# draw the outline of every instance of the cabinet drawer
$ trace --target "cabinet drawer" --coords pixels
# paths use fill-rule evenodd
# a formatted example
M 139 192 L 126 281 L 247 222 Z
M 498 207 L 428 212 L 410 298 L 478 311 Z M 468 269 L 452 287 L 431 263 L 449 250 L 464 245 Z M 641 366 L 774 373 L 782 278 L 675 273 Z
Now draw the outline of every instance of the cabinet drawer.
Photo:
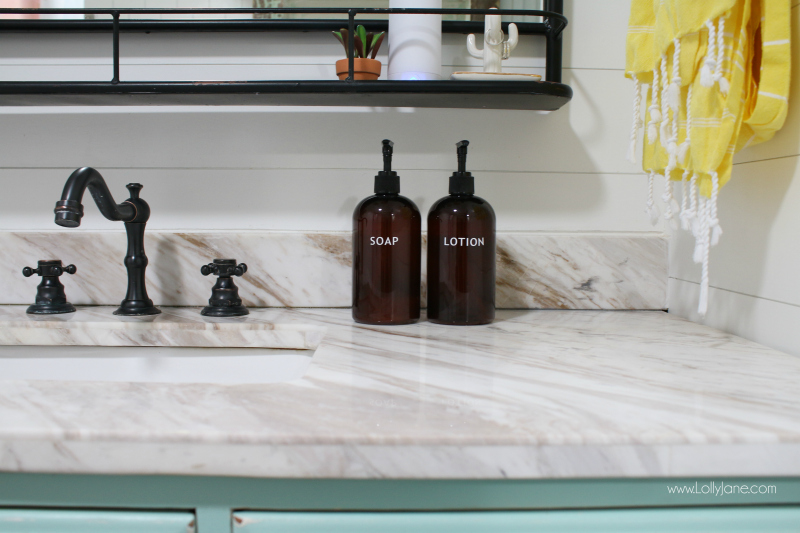
M 514 512 L 324 512 L 234 512 L 234 533 L 409 533 L 532 533 L 539 532 L 578 533 L 650 533 L 673 532 L 687 533 L 800 532 L 800 507 L 718 507 L 708 508 L 542 511 Z
M 194 529 L 194 514 L 187 512 L 146 512 L 55 510 L 25 509 L 0 509 L 0 533 L 192 533 Z

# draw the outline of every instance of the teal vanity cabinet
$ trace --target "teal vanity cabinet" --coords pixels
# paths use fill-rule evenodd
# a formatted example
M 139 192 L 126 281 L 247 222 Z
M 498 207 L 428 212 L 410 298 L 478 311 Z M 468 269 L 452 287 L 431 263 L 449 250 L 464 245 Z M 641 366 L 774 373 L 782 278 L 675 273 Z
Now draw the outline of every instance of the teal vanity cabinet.
M 676 478 L 528 480 L 275 479 L 197 476 L 0 473 L 0 533 L 538 533 L 667 533 L 800 533 L 800 478 L 746 478 L 694 479 Z M 702 485 L 711 482 L 775 487 L 766 494 L 672 494 L 669 487 Z
M 508 512 L 352 513 L 344 512 L 299 513 L 295 512 L 239 512 L 234 514 L 234 533 L 489 533 L 533 533 L 537 532 L 582 533 L 704 533 L 715 531 L 728 533 L 775 532 L 787 533 L 800 531 L 800 507 L 756 507 L 752 508 L 653 509 L 587 510 Z
M 189 512 L 77 510 L 49 509 L 28 509 L 0 508 L 0 533 L 193 533 L 195 518 L 193 513 Z

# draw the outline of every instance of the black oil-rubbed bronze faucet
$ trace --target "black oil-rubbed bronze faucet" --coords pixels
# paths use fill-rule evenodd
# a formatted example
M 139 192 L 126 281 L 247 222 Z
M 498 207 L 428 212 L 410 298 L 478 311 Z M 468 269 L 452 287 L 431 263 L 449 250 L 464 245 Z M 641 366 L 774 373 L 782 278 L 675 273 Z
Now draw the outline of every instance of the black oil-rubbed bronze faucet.
M 150 215 L 149 205 L 138 195 L 143 185 L 136 183 L 126 185 L 130 193 L 130 198 L 122 203 L 116 204 L 102 176 L 92 167 L 84 167 L 74 171 L 65 184 L 61 201 L 56 202 L 55 213 L 55 223 L 61 226 L 70 228 L 79 227 L 83 213 L 82 199 L 84 192 L 88 188 L 101 213 L 109 220 L 124 222 L 128 239 L 128 250 L 124 261 L 128 274 L 127 296 L 113 314 L 126 316 L 151 315 L 162 313 L 148 297 L 145 284 L 145 271 L 148 261 L 144 249 L 144 235 L 146 223 Z

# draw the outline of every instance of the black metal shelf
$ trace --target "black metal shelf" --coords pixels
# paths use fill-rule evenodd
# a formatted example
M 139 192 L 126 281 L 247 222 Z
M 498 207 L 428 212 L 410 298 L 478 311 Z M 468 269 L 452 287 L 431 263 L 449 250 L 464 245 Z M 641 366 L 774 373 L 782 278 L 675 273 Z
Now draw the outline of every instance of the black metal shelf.
M 549 82 L 523 81 L 500 82 L 456 81 L 327 81 L 251 81 L 229 82 L 128 82 L 115 84 L 108 82 L 81 82 L 37 83 L 15 82 L 0 83 L 0 105 L 17 106 L 71 106 L 214 105 L 341 106 L 504 109 L 535 110 L 556 110 L 568 102 L 573 94 L 570 86 Z
M 566 104 L 572 97 L 572 88 L 561 83 L 561 33 L 567 22 L 563 15 L 563 0 L 545 0 L 546 11 L 523 10 L 401 9 L 355 8 L 349 9 L 286 9 L 276 8 L 231 10 L 219 9 L 20 10 L 0 9 L 0 13 L 88 13 L 113 16 L 113 20 L 42 20 L 0 21 L 0 32 L 78 32 L 111 31 L 113 36 L 113 79 L 107 82 L 0 82 L 0 106 L 100 106 L 185 105 L 340 106 L 555 110 Z M 344 24 L 354 27 L 356 14 L 427 13 L 460 14 L 464 13 L 542 16 L 544 23 L 518 23 L 520 33 L 546 36 L 546 81 L 356 81 L 352 80 L 244 81 L 175 81 L 141 82 L 121 81 L 119 75 L 119 36 L 121 32 L 182 31 L 326 31 Z M 305 12 L 346 14 L 349 19 L 275 20 L 182 20 L 120 20 L 121 15 L 130 14 L 141 16 L 155 13 L 188 14 L 205 13 Z M 483 23 L 460 21 L 444 21 L 442 31 L 451 33 L 481 32 Z M 372 21 L 379 30 L 387 21 Z M 354 32 L 350 31 L 350 50 Z
M 247 20 L 231 19 L 209 20 L 140 20 L 120 19 L 119 24 L 120 33 L 201 32 L 262 32 L 266 31 L 287 32 L 302 32 L 337 31 L 346 23 L 346 19 L 257 19 Z M 91 33 L 95 32 L 108 33 L 113 32 L 113 20 L 102 20 L 0 19 L 0 33 L 25 33 L 32 32 L 43 33 L 78 32 Z M 444 20 L 442 24 L 442 32 L 459 34 L 482 33 L 484 29 L 483 22 Z M 537 22 L 516 22 L 519 35 L 544 34 L 547 30 L 545 23 Z M 365 19 L 357 22 L 368 27 L 372 31 L 387 31 L 389 24 L 387 19 Z M 508 22 L 503 22 L 503 31 L 507 33 Z

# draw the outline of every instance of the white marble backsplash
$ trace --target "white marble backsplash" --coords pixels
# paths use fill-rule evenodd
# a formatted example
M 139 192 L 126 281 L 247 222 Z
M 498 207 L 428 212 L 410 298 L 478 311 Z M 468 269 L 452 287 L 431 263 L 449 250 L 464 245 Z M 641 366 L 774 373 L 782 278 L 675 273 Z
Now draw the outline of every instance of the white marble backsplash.
M 349 307 L 351 303 L 351 241 L 349 232 L 275 232 L 271 231 L 209 232 L 147 231 L 144 244 L 150 262 L 147 271 L 148 294 L 158 306 L 205 306 L 215 279 L 200 275 L 200 267 L 216 258 L 233 258 L 248 265 L 248 272 L 236 281 L 245 304 L 252 307 Z M 609 309 L 660 309 L 666 307 L 667 265 L 667 238 L 660 234 L 498 232 L 497 255 L 497 307 L 504 308 Z M 62 230 L 50 232 L 0 231 L 0 254 L 4 259 L 0 277 L 0 304 L 32 304 L 39 278 L 25 279 L 20 272 L 24 266 L 35 267 L 37 260 L 59 259 L 78 268 L 75 276 L 62 276 L 69 301 L 78 305 L 117 305 L 125 297 L 126 273 L 123 262 L 126 251 L 125 231 Z M 425 292 L 423 259 L 423 303 Z

